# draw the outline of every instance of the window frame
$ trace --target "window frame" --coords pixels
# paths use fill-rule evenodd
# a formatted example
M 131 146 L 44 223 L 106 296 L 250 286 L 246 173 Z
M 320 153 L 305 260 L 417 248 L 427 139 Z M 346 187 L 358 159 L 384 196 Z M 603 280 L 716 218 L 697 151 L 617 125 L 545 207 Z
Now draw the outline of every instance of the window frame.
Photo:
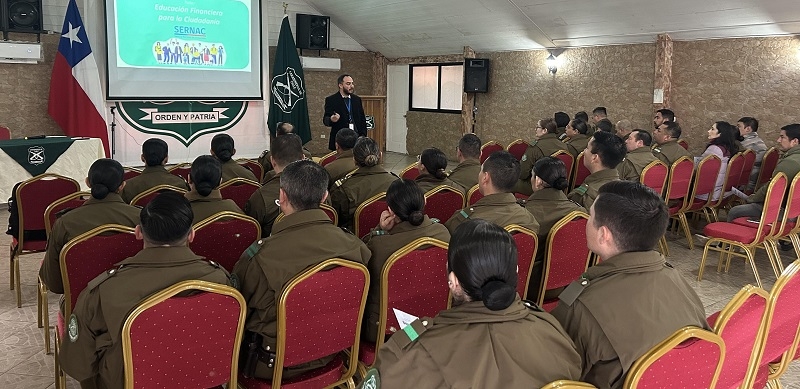
M 409 81 L 408 104 L 408 110 L 411 111 L 423 112 L 442 113 L 461 114 L 463 109 L 441 109 L 442 101 L 442 66 L 462 66 L 462 85 L 460 93 L 462 105 L 463 105 L 463 92 L 464 62 L 437 62 L 435 63 L 429 63 L 409 64 Z M 437 67 L 437 104 L 437 108 L 417 108 L 413 106 L 414 86 L 414 67 Z

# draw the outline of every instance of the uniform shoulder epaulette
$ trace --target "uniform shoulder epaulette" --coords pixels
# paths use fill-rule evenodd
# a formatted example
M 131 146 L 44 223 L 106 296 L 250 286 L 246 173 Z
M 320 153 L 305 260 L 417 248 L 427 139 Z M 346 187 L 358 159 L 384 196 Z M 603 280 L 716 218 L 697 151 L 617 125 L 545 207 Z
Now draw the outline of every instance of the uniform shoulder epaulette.
M 350 235 L 355 235 L 352 231 L 347 228 L 347 227 L 342 226 L 340 227 L 339 227 L 342 231 Z
M 387 235 L 388 233 L 388 232 L 382 229 L 378 229 L 376 230 L 372 230 L 370 233 L 371 236 L 378 236 Z
M 535 303 L 533 301 L 527 300 L 522 300 L 524 306 L 533 311 L 538 312 L 544 312 L 544 310 Z
M 348 173 L 348 174 L 336 181 L 335 181 L 334 185 L 335 187 L 339 187 L 347 180 L 352 176 L 352 173 Z
M 417 340 L 421 334 L 425 332 L 432 324 L 432 319 L 427 318 L 423 319 L 418 319 L 409 324 L 401 330 L 396 332 L 392 337 L 392 339 L 396 339 L 397 344 L 401 349 L 405 348 Z
M 265 239 L 260 239 L 250 245 L 241 255 L 240 260 L 250 260 L 255 257 L 255 256 L 259 251 L 263 245 Z M 212 262 L 214 261 L 209 261 Z
M 579 194 L 580 195 L 585 195 L 588 190 L 588 185 L 584 184 L 583 184 L 577 188 L 574 189 L 574 192 Z
M 430 218 L 430 220 L 434 223 L 441 223 L 441 221 L 437 218 Z
M 558 297 L 560 301 L 568 306 L 572 306 L 575 301 L 590 283 L 589 279 L 584 276 L 574 281 L 567 286 L 561 293 Z
M 530 143 L 529 146 L 534 146 L 538 143 L 538 139 L 536 140 L 532 140 L 534 141 Z
M 657 147 L 652 149 L 653 152 L 662 153 L 662 150 L 659 148 Z
M 122 265 L 116 268 L 113 268 L 103 272 L 88 283 L 86 289 L 92 291 L 108 279 L 116 275 L 123 267 Z
M 264 158 L 267 154 L 268 152 L 269 154 L 269 150 L 264 150 L 261 154 L 259 158 L 259 159 Z
M 459 214 L 466 219 L 469 219 L 470 217 L 470 215 L 463 209 L 459 211 Z M 469 209 L 472 210 L 472 208 Z

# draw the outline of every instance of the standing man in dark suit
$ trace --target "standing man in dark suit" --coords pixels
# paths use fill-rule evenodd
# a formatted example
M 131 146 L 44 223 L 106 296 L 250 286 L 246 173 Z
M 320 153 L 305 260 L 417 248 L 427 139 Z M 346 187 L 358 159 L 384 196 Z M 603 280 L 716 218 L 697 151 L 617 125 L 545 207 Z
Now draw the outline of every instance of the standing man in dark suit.
M 335 138 L 338 131 L 343 128 L 349 128 L 355 131 L 360 136 L 367 136 L 366 117 L 363 108 L 361 98 L 354 94 L 354 82 L 352 77 L 347 74 L 343 74 L 338 77 L 338 81 L 339 92 L 325 98 L 323 125 L 331 127 L 329 139 L 329 150 L 335 150 Z

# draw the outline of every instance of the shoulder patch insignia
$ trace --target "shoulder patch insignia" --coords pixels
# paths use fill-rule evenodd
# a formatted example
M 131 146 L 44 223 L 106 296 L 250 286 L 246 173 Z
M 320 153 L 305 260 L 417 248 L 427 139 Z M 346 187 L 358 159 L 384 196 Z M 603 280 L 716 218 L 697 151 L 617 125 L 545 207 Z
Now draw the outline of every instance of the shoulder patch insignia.
M 559 296 L 559 300 L 569 306 L 571 306 L 574 302 L 578 298 L 585 288 L 589 286 L 590 282 L 588 279 L 582 276 L 582 277 L 576 280 L 569 284 Z
M 574 192 L 579 194 L 580 195 L 585 195 L 588 190 L 588 186 L 585 184 L 584 184 L 579 187 L 574 189 Z
M 437 218 L 430 218 L 430 220 L 434 223 L 440 223 L 441 221 Z
M 652 151 L 658 153 L 662 153 L 661 149 L 659 148 L 653 148 Z
M 121 266 L 118 268 L 113 268 L 106 271 L 102 273 L 96 277 L 88 283 L 86 289 L 91 291 L 97 287 L 108 279 L 114 276 L 123 267 Z
M 524 153 L 521 159 L 521 162 L 527 161 L 527 155 L 525 154 Z
M 379 371 L 375 368 L 371 368 L 366 374 L 361 384 L 358 388 L 361 389 L 377 389 L 381 387 L 380 376 Z
M 425 332 L 428 328 L 427 327 L 431 324 L 430 320 L 426 318 L 427 319 L 418 319 L 409 324 L 401 330 L 396 332 L 391 338 L 397 338 L 398 346 L 405 348 L 417 340 L 421 334 Z
M 264 242 L 264 239 L 259 239 L 259 240 L 253 243 L 243 252 L 241 258 L 240 256 L 240 260 L 243 259 L 250 260 L 255 257 L 256 253 L 257 254 Z
M 538 143 L 538 139 L 536 140 L 535 140 L 529 144 L 530 146 L 534 146 Z
M 464 217 L 465 219 L 469 219 L 470 217 L 468 213 L 467 215 L 467 212 L 462 209 L 462 210 L 459 211 L 460 215 Z
M 68 335 L 70 342 L 74 342 L 77 341 L 79 335 L 78 322 L 77 318 L 75 314 L 71 314 L 68 324 Z

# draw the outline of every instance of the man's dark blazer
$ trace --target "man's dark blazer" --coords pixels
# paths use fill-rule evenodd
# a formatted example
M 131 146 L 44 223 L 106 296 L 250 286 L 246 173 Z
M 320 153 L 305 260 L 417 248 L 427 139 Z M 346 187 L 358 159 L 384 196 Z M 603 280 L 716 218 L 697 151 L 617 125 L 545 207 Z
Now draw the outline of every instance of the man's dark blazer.
M 342 128 L 348 128 L 350 121 L 350 114 L 347 109 L 344 99 L 339 92 L 325 98 L 323 125 L 331 127 L 329 142 L 329 150 L 335 150 L 335 137 L 338 131 Z M 355 130 L 359 136 L 367 136 L 366 117 L 363 108 L 361 98 L 354 94 L 350 95 L 353 120 Z M 335 112 L 340 115 L 340 119 L 336 122 L 331 122 L 330 118 Z

